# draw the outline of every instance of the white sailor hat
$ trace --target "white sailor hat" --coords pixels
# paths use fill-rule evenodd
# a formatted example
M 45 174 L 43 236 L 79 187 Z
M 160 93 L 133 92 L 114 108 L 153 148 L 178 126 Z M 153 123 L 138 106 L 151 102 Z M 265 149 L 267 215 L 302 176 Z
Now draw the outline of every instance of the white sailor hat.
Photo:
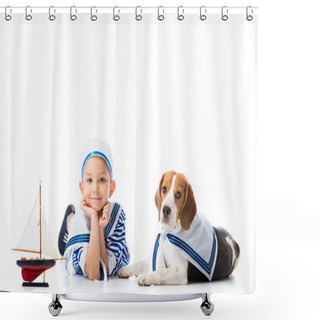
M 102 140 L 101 139 L 93 138 L 94 139 L 89 139 L 86 144 L 81 156 L 81 178 L 82 180 L 83 172 L 86 163 L 91 157 L 95 156 L 99 156 L 104 159 L 107 164 L 110 171 L 111 179 L 112 181 L 113 179 L 113 160 L 110 146 Z

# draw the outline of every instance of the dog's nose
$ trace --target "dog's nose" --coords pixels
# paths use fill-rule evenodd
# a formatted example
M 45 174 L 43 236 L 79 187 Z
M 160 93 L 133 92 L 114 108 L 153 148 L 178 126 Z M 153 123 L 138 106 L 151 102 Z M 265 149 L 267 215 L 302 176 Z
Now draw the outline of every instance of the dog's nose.
M 166 206 L 164 206 L 162 210 L 163 212 L 164 217 L 167 217 L 171 212 L 171 211 L 170 207 Z

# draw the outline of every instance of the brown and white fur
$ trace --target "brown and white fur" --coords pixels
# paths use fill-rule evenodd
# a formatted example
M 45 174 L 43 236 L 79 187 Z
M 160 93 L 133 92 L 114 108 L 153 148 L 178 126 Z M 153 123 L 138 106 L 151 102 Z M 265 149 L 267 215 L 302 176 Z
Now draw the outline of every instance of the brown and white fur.
M 163 175 L 155 196 L 155 202 L 159 213 L 158 218 L 165 232 L 174 234 L 178 232 L 181 228 L 188 232 L 192 222 L 197 213 L 197 208 L 191 185 L 183 174 L 170 171 Z M 157 267 L 155 272 L 149 272 L 149 265 L 148 261 L 142 261 L 126 267 L 121 268 L 118 274 L 120 278 L 126 278 L 130 276 L 138 276 L 138 285 L 171 285 L 186 284 L 193 281 L 208 281 L 207 277 L 200 272 L 197 268 L 180 254 L 176 250 L 166 237 L 163 241 L 160 236 L 159 245 L 159 252 L 157 258 Z M 216 263 L 213 275 L 211 281 L 218 280 L 229 277 L 235 268 L 238 262 L 240 251 L 239 245 L 225 229 L 213 227 L 216 234 L 218 245 L 218 251 Z M 165 267 L 163 260 L 167 263 Z M 164 260 L 161 254 L 162 252 L 164 256 Z

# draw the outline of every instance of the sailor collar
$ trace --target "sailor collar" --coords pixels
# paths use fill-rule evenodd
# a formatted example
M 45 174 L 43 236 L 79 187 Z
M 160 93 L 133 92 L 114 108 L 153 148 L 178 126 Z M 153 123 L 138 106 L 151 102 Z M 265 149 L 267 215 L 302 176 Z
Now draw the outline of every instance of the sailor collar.
M 205 216 L 200 213 L 197 213 L 188 231 L 182 229 L 175 234 L 171 233 L 166 233 L 163 231 L 157 235 L 154 247 L 152 261 L 152 270 L 156 272 L 156 265 L 160 236 L 163 241 L 167 237 L 170 242 L 178 252 L 194 265 L 211 281 L 214 270 L 218 250 L 218 246 L 215 232 L 212 226 Z M 165 261 L 164 262 L 167 268 Z

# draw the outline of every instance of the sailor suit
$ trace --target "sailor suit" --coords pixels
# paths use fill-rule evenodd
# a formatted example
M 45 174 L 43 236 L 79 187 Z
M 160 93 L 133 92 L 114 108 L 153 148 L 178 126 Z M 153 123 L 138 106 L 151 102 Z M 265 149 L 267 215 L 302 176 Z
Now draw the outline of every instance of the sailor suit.
M 109 222 L 105 228 L 105 240 L 108 258 L 108 275 L 115 276 L 122 267 L 129 265 L 130 256 L 125 237 L 125 222 L 126 216 L 121 206 L 117 203 L 111 203 L 111 214 Z M 69 234 L 69 239 L 66 245 L 64 256 L 67 258 L 66 267 L 69 274 L 75 274 L 87 276 L 85 271 L 86 255 L 88 248 L 90 237 L 90 231 L 91 227 L 90 223 L 90 219 L 79 207 L 73 219 Z M 107 276 L 106 267 L 100 258 L 100 280 L 107 280 Z

